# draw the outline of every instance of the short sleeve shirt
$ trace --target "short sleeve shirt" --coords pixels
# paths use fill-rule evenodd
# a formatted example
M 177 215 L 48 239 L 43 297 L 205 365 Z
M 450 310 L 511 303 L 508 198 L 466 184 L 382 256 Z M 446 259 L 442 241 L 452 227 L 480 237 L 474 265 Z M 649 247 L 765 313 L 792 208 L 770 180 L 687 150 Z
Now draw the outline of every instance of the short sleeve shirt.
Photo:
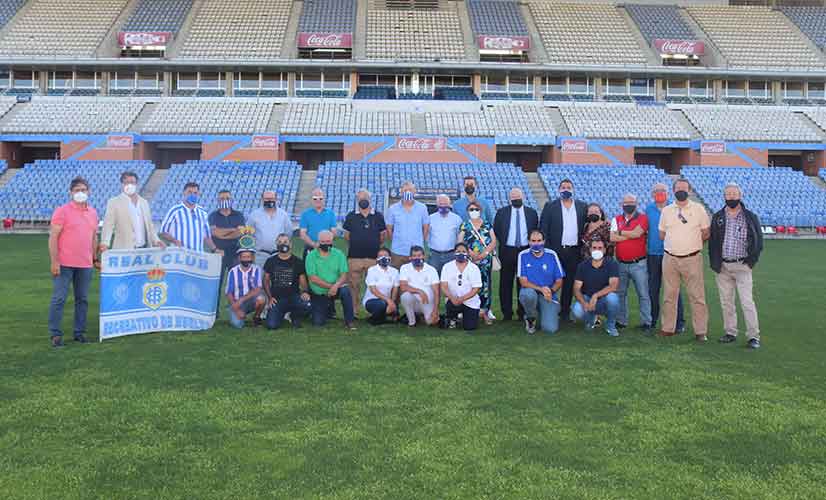
M 325 208 L 319 212 L 312 207 L 302 212 L 300 219 L 300 228 L 306 230 L 308 237 L 314 241 L 318 241 L 318 235 L 321 231 L 334 229 L 337 223 L 335 214 L 332 210 Z
M 469 219 L 469 214 L 467 213 L 467 209 L 470 202 L 466 196 L 463 196 L 455 202 L 453 208 L 454 212 L 460 216 L 463 222 L 467 222 Z M 486 223 L 492 224 L 494 219 L 494 214 L 490 203 L 487 199 L 477 196 L 476 201 L 482 205 L 482 212 L 481 216 Z
M 393 289 L 399 286 L 399 271 L 392 267 L 383 268 L 377 265 L 369 268 L 365 279 L 366 289 L 362 303 L 366 304 L 369 300 L 377 298 L 370 289 L 371 286 L 377 288 L 382 295 L 389 297 Z
M 460 271 L 455 260 L 445 263 L 442 269 L 441 282 L 446 283 L 451 294 L 457 296 L 462 296 L 468 293 L 474 288 L 480 288 L 483 286 L 480 269 L 473 262 L 468 262 L 464 270 Z M 479 309 L 481 305 L 481 299 L 477 293 L 464 302 L 465 305 L 474 309 Z
M 430 226 L 428 245 L 431 251 L 446 252 L 452 252 L 456 244 L 460 225 L 462 224 L 462 218 L 452 211 L 445 215 L 436 212 L 429 216 Z
M 208 222 L 211 227 L 223 229 L 233 229 L 244 225 L 245 221 L 244 215 L 240 212 L 233 209 L 229 215 L 224 215 L 218 209 L 209 215 Z M 213 241 L 217 247 L 225 252 L 234 252 L 238 244 L 238 238 L 232 238 L 224 239 L 213 236 Z
M 328 283 L 333 283 L 337 281 L 342 274 L 348 272 L 347 260 L 344 254 L 336 248 L 331 248 L 327 256 L 321 256 L 320 251 L 315 249 L 307 254 L 305 266 L 307 277 L 315 276 Z M 310 288 L 313 293 L 319 295 L 325 295 L 328 290 L 310 282 Z
M 610 278 L 619 278 L 619 267 L 616 261 L 607 257 L 599 268 L 595 268 L 592 263 L 592 259 L 585 260 L 578 265 L 574 280 L 583 282 L 581 290 L 583 295 L 590 296 L 608 286 Z
M 705 208 L 701 205 L 689 200 L 685 207 L 679 207 L 675 202 L 662 209 L 658 230 L 665 232 L 664 250 L 672 255 L 683 256 L 703 250 L 702 230 L 710 227 L 710 220 Z
M 519 253 L 517 267 L 517 276 L 526 278 L 531 284 L 541 287 L 552 287 L 556 281 L 565 277 L 565 274 L 560 261 L 556 253 L 552 250 L 546 248 L 542 254 L 537 257 L 529 248 Z
M 92 206 L 81 207 L 72 201 L 55 209 L 51 219 L 51 224 L 62 226 L 62 230 L 57 240 L 58 252 L 58 261 L 61 266 L 81 268 L 93 268 L 93 250 L 92 246 L 99 222 L 96 210 Z
M 403 264 L 400 269 L 399 282 L 404 281 L 410 286 L 425 292 L 430 301 L 433 299 L 432 286 L 439 284 L 439 277 L 435 268 L 426 263 L 421 270 L 416 270 L 412 263 Z
M 292 254 L 289 259 L 284 260 L 275 255 L 268 258 L 264 266 L 264 271 L 269 277 L 269 283 L 266 284 L 269 288 L 271 296 L 279 300 L 300 293 L 299 284 L 301 275 L 305 274 L 305 269 L 303 261 Z
M 392 254 L 407 256 L 410 252 L 411 246 L 424 246 L 424 241 L 423 226 L 428 225 L 430 221 L 427 206 L 415 200 L 410 210 L 406 210 L 400 201 L 390 206 L 387 212 L 385 219 L 387 225 L 393 226 L 393 231 L 391 248 Z
M 384 217 L 381 212 L 372 212 L 365 217 L 359 211 L 354 211 L 349 213 L 346 217 L 343 225 L 343 229 L 349 232 L 349 245 L 348 258 L 368 258 L 375 259 L 381 244 L 381 234 L 386 229 Z
M 270 215 L 262 206 L 252 211 L 249 216 L 248 223 L 255 231 L 254 236 L 257 250 L 271 253 L 275 250 L 277 237 L 281 234 L 286 234 L 292 237 L 293 229 L 292 222 L 288 213 L 282 208 L 276 208 L 274 212 Z

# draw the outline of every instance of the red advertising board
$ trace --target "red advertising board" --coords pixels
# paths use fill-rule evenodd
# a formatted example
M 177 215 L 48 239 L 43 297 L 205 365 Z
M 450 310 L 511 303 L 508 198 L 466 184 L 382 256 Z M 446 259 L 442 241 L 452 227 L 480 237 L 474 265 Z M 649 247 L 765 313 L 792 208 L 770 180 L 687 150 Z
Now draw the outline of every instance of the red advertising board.
M 700 150 L 701 154 L 726 154 L 726 143 L 722 141 L 703 141 L 701 143 Z
M 352 48 L 352 33 L 308 33 L 304 32 L 298 34 L 298 48 Z
M 131 149 L 134 145 L 134 141 L 133 136 L 129 135 L 111 135 L 107 137 L 106 148 L 111 149 Z
M 695 55 L 699 56 L 704 54 L 704 42 L 696 40 L 659 39 L 654 39 L 654 45 L 660 54 L 675 55 Z
M 564 139 L 561 143 L 561 152 L 579 153 L 583 153 L 587 152 L 587 141 L 583 139 Z
M 171 32 L 119 32 L 118 37 L 119 45 L 123 47 L 150 46 L 166 46 L 174 36 Z
M 441 137 L 397 137 L 395 143 L 395 150 L 414 151 L 444 151 L 448 150 L 447 142 L 445 138 Z
M 272 135 L 258 135 L 252 137 L 251 147 L 255 149 L 278 149 L 278 136 Z
M 505 51 L 518 52 L 530 50 L 530 37 L 524 36 L 508 36 L 486 35 L 480 35 L 476 37 L 479 49 L 484 50 Z

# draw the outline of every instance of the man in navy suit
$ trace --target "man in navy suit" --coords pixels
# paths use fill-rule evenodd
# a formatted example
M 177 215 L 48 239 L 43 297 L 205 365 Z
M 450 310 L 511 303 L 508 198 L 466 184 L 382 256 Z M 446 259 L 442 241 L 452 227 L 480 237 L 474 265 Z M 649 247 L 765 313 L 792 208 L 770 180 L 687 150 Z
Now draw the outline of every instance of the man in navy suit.
M 562 264 L 565 275 L 563 283 L 561 298 L 561 317 L 564 321 L 569 319 L 573 293 L 573 283 L 577 267 L 580 261 L 580 245 L 586 221 L 587 204 L 583 201 L 574 198 L 574 185 L 570 179 L 563 179 L 558 186 L 559 197 L 546 203 L 542 211 L 540 219 L 540 230 L 544 233 L 546 246 L 556 252 Z
M 493 225 L 499 244 L 498 254 L 502 265 L 499 286 L 499 295 L 503 316 L 506 321 L 512 320 L 513 312 L 513 291 L 514 283 L 518 270 L 518 257 L 520 252 L 528 248 L 530 232 L 539 228 L 539 219 L 536 211 L 532 208 L 524 205 L 524 192 L 515 186 L 509 193 L 510 205 L 502 207 L 496 212 Z M 517 313 L 520 322 L 524 319 L 524 309 L 519 303 Z M 520 283 L 516 279 L 517 295 L 521 287 Z

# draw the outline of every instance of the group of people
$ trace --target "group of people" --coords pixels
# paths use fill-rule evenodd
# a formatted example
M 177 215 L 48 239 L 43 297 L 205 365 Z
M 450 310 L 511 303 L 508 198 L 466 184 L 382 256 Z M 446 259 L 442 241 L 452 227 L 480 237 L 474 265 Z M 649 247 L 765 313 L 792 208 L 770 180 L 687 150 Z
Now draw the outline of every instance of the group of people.
M 558 185 L 558 196 L 546 203 L 540 214 L 525 204 L 524 193 L 516 186 L 509 192 L 509 204 L 494 212 L 490 202 L 479 195 L 478 180 L 471 176 L 463 178 L 464 195 L 454 202 L 446 195 L 438 195 L 434 214 L 416 198 L 416 186 L 410 181 L 400 186 L 401 199 L 383 214 L 375 209 L 370 191 L 357 191 L 354 210 L 347 214 L 339 231 L 336 214 L 326 207 L 325 193 L 317 187 L 312 193 L 311 207 L 301 214 L 298 230 L 304 247 L 301 259 L 292 251 L 293 227 L 289 214 L 279 206 L 276 191 L 264 191 L 260 207 L 246 216 L 233 208 L 231 191 L 218 192 L 218 209 L 209 215 L 200 204 L 200 187 L 194 181 L 184 185 L 181 202 L 168 211 L 156 235 L 147 203 L 137 192 L 138 175 L 127 171 L 121 175 L 122 193 L 109 200 L 99 243 L 97 238 L 98 216 L 88 202 L 91 186 L 80 177 L 70 182 L 70 202 L 54 210 L 49 241 L 54 290 L 48 319 L 52 345 L 62 347 L 61 319 L 70 284 L 75 294 L 74 339 L 85 343 L 88 286 L 102 251 L 172 245 L 222 254 L 221 293 L 225 296 L 230 324 L 241 329 L 248 320 L 277 330 L 287 321 L 297 328 L 306 316 L 318 327 L 335 317 L 335 302 L 341 302 L 345 329 L 352 330 L 363 308 L 368 323 L 402 322 L 471 330 L 494 322 L 492 275 L 500 272 L 498 295 L 504 322 L 518 319 L 529 333 L 558 331 L 561 321 L 582 321 L 589 330 L 601 325 L 610 337 L 629 326 L 627 299 L 629 284 L 634 286 L 639 303 L 640 330 L 649 335 L 673 336 L 684 331 L 682 284 L 691 307 L 693 331 L 697 342 L 707 341 L 708 315 L 705 299 L 702 249 L 708 240 L 711 269 L 716 273 L 725 330 L 719 342 L 735 342 L 738 331 L 735 291 L 744 313 L 749 348 L 760 348 L 759 322 L 752 294 L 752 271 L 762 251 L 762 234 L 758 217 L 744 206 L 742 189 L 734 183 L 724 187 L 726 206 L 710 218 L 702 205 L 689 199 L 690 183 L 681 177 L 670 187 L 675 201 L 669 203 L 669 188 L 661 183 L 652 186 L 653 203 L 641 208 L 634 193 L 622 197 L 620 214 L 608 219 L 602 207 L 576 198 L 573 181 L 564 178 Z M 244 231 L 255 234 L 255 245 L 238 245 Z M 333 244 L 338 233 L 348 242 L 347 255 Z

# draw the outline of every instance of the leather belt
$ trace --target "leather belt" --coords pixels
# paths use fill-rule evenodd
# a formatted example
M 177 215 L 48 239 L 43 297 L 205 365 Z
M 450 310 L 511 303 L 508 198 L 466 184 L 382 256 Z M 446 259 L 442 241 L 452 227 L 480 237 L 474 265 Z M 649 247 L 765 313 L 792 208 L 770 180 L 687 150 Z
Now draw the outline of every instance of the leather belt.
M 723 259 L 723 262 L 726 263 L 743 263 L 745 262 L 745 258 L 741 258 L 739 259 Z
M 702 251 L 700 250 L 699 250 L 692 253 L 685 255 L 676 255 L 666 251 L 664 252 L 670 256 L 680 259 L 691 257 L 696 255 L 700 253 Z
M 646 259 L 646 256 L 643 256 L 636 259 L 627 261 L 618 259 L 618 262 L 625 264 L 634 264 Z
M 455 251 L 453 250 L 442 251 L 431 249 L 430 249 L 431 253 L 444 254 L 452 253 Z

